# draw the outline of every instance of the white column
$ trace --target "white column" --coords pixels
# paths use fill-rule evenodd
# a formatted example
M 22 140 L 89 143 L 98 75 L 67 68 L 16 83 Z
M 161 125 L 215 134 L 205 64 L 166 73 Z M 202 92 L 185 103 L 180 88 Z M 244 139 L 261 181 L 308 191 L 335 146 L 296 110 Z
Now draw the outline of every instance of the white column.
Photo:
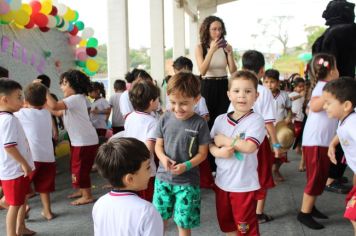
M 157 81 L 159 85 L 161 84 L 165 74 L 164 46 L 164 9 L 163 0 L 150 0 L 150 18 L 151 40 L 151 48 L 150 52 L 151 62 L 151 76 Z
M 193 63 L 193 73 L 195 74 L 199 74 L 199 70 L 196 62 L 195 55 L 195 49 L 200 40 L 199 39 L 199 35 L 198 24 L 197 19 L 195 19 L 191 17 L 189 17 L 189 56 Z
M 201 8 L 197 9 L 199 10 L 199 20 L 198 22 L 199 26 L 200 26 L 202 22 L 203 22 L 206 17 L 214 14 L 217 12 L 217 8 L 216 6 L 213 6 L 205 8 Z
M 179 5 L 176 0 L 172 0 L 173 14 L 173 60 L 180 56 L 185 56 L 185 21 L 184 10 L 183 6 Z
M 108 18 L 107 16 L 108 24 L 108 44 L 107 48 L 108 64 L 108 69 L 109 89 L 108 93 L 109 95 L 113 93 L 113 84 L 116 79 L 123 79 L 129 68 L 129 43 L 128 20 L 128 7 L 127 0 L 108 0 Z

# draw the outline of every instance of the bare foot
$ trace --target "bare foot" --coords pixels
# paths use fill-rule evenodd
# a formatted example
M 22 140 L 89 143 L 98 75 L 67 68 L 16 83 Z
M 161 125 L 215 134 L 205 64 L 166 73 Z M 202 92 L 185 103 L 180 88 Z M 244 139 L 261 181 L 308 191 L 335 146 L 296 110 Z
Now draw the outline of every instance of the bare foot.
M 82 195 L 81 191 L 76 191 L 78 192 L 75 192 L 67 196 L 67 198 L 71 199 L 78 198 L 82 197 Z
M 306 170 L 304 162 L 301 161 L 299 164 L 298 171 L 300 172 L 304 172 Z
M 25 227 L 21 230 L 20 229 L 18 233 L 17 233 L 18 235 L 27 236 L 35 235 L 36 233 L 36 232 L 29 229 Z
M 86 198 L 82 197 L 76 200 L 71 202 L 70 204 L 74 206 L 85 205 L 85 204 L 89 204 L 94 202 L 94 199 L 92 198 Z
M 41 212 L 42 217 L 47 220 L 49 221 L 55 218 L 57 216 L 51 212 L 45 214 L 44 212 Z
M 25 219 L 28 219 L 29 217 L 29 213 L 31 209 L 29 205 L 27 203 L 25 211 Z
M 1 198 L 0 201 L 0 210 L 4 209 L 8 209 L 8 204 L 6 203 L 4 198 Z
M 274 171 L 274 180 L 277 182 L 281 182 L 285 181 L 285 179 L 281 174 L 279 171 Z

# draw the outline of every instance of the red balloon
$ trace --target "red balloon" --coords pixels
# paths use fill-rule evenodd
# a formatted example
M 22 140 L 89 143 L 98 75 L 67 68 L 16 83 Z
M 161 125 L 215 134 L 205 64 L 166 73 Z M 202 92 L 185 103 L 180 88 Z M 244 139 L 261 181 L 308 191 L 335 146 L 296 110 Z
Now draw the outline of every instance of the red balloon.
M 48 19 L 47 16 L 41 13 L 37 13 L 37 14 L 32 15 L 32 17 L 34 21 L 34 23 L 38 25 L 40 27 L 46 27 L 47 23 L 48 23 Z
M 56 6 L 52 6 L 52 12 L 51 10 L 50 15 L 55 16 L 58 14 L 58 10 Z
M 86 52 L 88 56 L 93 57 L 95 57 L 97 54 L 97 50 L 94 48 L 86 48 Z
M 32 1 L 28 4 L 32 7 L 32 14 L 34 14 L 38 13 L 41 9 L 42 6 L 40 2 L 36 1 Z
M 74 36 L 77 35 L 78 31 L 77 25 L 76 27 L 74 24 L 73 30 L 69 32 L 70 34 Z
M 46 32 L 50 30 L 50 28 L 46 27 L 39 27 L 39 28 L 42 32 Z
M 31 17 L 27 25 L 24 26 L 25 28 L 30 29 L 34 27 L 34 22 L 32 18 Z

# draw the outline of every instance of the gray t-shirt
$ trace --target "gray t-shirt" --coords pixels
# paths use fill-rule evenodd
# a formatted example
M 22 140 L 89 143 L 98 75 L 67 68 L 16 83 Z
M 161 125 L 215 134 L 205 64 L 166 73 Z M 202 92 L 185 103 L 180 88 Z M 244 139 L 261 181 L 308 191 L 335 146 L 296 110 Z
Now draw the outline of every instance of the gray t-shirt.
M 161 118 L 157 126 L 156 135 L 157 138 L 163 138 L 164 142 L 164 149 L 165 153 L 170 159 L 175 160 L 177 164 L 182 163 L 191 159 L 198 153 L 199 145 L 209 144 L 211 140 L 207 123 L 203 118 L 196 114 L 186 120 L 178 120 L 172 112 L 166 112 Z M 174 175 L 170 172 L 167 172 L 160 161 L 156 176 L 160 180 L 175 185 L 192 185 L 199 186 L 200 181 L 199 176 L 199 167 L 195 167 L 190 170 L 185 172 L 180 175 Z

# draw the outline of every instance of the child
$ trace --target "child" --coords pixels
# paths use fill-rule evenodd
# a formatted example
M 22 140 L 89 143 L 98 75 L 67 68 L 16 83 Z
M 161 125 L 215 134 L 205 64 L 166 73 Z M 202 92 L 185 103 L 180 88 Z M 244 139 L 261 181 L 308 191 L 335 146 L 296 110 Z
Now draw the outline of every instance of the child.
M 172 109 L 172 112 L 166 112 L 161 118 L 157 126 L 155 151 L 160 161 L 156 176 L 153 203 L 163 218 L 165 226 L 174 213 L 174 220 L 178 227 L 179 235 L 191 235 L 191 229 L 200 225 L 200 206 L 199 169 L 195 167 L 205 160 L 208 152 L 208 145 L 210 141 L 208 126 L 204 119 L 194 112 L 194 107 L 200 99 L 200 82 L 192 73 L 180 72 L 172 77 L 168 83 L 167 90 Z
M 25 95 L 25 107 L 15 114 L 19 120 L 23 127 L 27 138 L 28 139 L 31 152 L 34 162 L 36 168 L 31 177 L 31 179 L 34 184 L 36 192 L 39 192 L 43 208 L 41 214 L 45 219 L 50 220 L 54 218 L 54 214 L 52 213 L 50 199 L 50 192 L 55 191 L 55 184 L 56 166 L 52 141 L 52 118 L 50 112 L 46 109 L 43 108 L 46 103 L 47 88 L 43 85 L 39 83 L 27 85 L 24 93 Z
M 125 126 L 124 137 L 131 137 L 136 138 L 141 141 L 145 143 L 150 152 L 151 173 L 151 177 L 146 190 L 139 192 L 139 196 L 148 201 L 152 202 L 153 193 L 154 185 L 154 177 L 156 174 L 156 165 L 154 161 L 154 148 L 156 139 L 155 136 L 155 132 L 158 120 L 155 117 L 151 115 L 151 112 L 156 111 L 159 105 L 159 100 L 160 92 L 158 87 L 151 82 L 147 81 L 141 81 L 134 84 L 129 93 L 130 100 L 132 104 L 135 111 L 128 115 L 125 121 Z
M 222 231 L 228 235 L 259 235 L 258 222 L 257 223 L 256 209 L 257 203 L 256 192 L 260 187 L 257 168 L 258 163 L 257 156 L 257 151 L 259 146 L 264 140 L 266 133 L 264 121 L 262 117 L 252 111 L 252 107 L 258 96 L 257 90 L 258 80 L 254 73 L 246 70 L 234 73 L 229 83 L 228 97 L 234 107 L 234 111 L 217 117 L 211 131 L 211 136 L 214 140 L 214 144 L 210 144 L 210 150 L 215 158 L 217 169 L 215 182 L 216 186 L 216 205 L 218 221 Z
M 263 82 L 264 86 L 268 88 L 272 92 L 274 105 L 274 108 L 276 112 L 276 119 L 275 123 L 279 122 L 284 120 L 287 124 L 291 122 L 292 117 L 291 108 L 291 102 L 288 96 L 287 92 L 279 89 L 280 85 L 279 74 L 278 70 L 270 69 L 265 71 Z M 285 153 L 280 153 L 279 157 L 274 159 L 274 163 L 272 168 L 274 176 L 274 180 L 278 182 L 280 181 L 284 181 L 284 178 L 280 172 L 280 168 L 283 162 L 287 162 L 287 152 L 283 152 Z
M 109 181 L 113 188 L 111 192 L 98 199 L 93 208 L 92 213 L 94 224 L 94 234 L 98 236 L 101 235 L 109 236 L 114 235 L 163 236 L 163 225 L 162 218 L 152 204 L 144 200 L 137 196 L 136 192 L 146 189 L 151 175 L 150 153 L 144 143 L 134 138 L 119 138 L 112 139 L 100 147 L 95 161 L 100 174 Z
M 312 229 L 321 229 L 325 227 L 316 221 L 312 217 L 324 219 L 329 218 L 317 210 L 315 204 L 317 197 L 322 194 L 329 174 L 329 170 L 330 162 L 327 156 L 328 147 L 335 134 L 337 126 L 337 120 L 328 118 L 326 113 L 323 109 L 325 101 L 321 96 L 323 88 L 328 81 L 337 79 L 339 75 L 334 56 L 327 54 L 316 54 L 311 61 L 312 93 L 309 105 L 309 113 L 304 130 L 302 143 L 303 153 L 306 163 L 307 183 L 304 192 L 301 210 L 298 215 L 297 219 L 306 226 Z
M 337 162 L 335 156 L 336 147 L 340 142 L 344 152 L 347 163 L 354 173 L 356 175 L 356 131 L 355 127 L 356 121 L 356 115 L 355 111 L 356 103 L 356 81 L 352 78 L 345 77 L 327 83 L 323 90 L 323 97 L 325 101 L 324 107 L 329 117 L 339 119 L 339 124 L 337 130 L 337 134 L 333 139 L 329 146 L 328 153 L 330 159 L 336 166 Z M 356 210 L 355 206 L 356 192 L 356 186 L 354 182 L 354 186 L 346 198 L 346 202 L 347 204 L 344 217 L 350 220 L 354 228 L 356 234 Z
M 126 85 L 125 81 L 121 80 L 115 80 L 114 85 L 114 89 L 115 93 L 110 97 L 109 102 L 110 105 L 112 109 L 112 126 L 113 134 L 115 134 L 119 132 L 124 130 L 124 123 L 125 121 L 121 113 L 120 108 L 120 102 L 121 96 L 126 89 Z
M 61 75 L 60 80 L 60 85 L 64 95 L 64 99 L 60 101 L 55 101 L 47 92 L 47 104 L 53 111 L 62 111 L 64 122 L 65 127 L 68 133 L 71 143 L 71 162 L 72 184 L 73 188 L 79 188 L 79 190 L 67 197 L 71 198 L 79 198 L 71 202 L 71 205 L 81 205 L 91 203 L 94 201 L 91 191 L 90 173 L 94 160 L 98 146 L 98 136 L 92 124 L 91 124 L 87 110 L 86 102 L 86 98 L 83 94 L 87 93 L 90 83 L 89 77 L 77 70 L 69 70 Z
M 105 138 L 106 134 L 107 125 L 107 121 L 110 114 L 111 110 L 110 106 L 108 102 L 105 98 L 106 93 L 105 91 L 104 84 L 99 82 L 91 82 L 91 86 L 89 87 L 88 94 L 92 99 L 94 99 L 93 103 L 91 105 L 90 115 L 90 119 L 93 125 L 94 126 L 99 137 L 104 138 Z
M 0 149 L 0 178 L 6 203 L 9 205 L 6 220 L 6 231 L 8 236 L 20 235 L 24 234 L 31 235 L 35 234 L 35 232 L 26 228 L 24 221 L 25 215 L 25 208 L 27 200 L 26 195 L 30 190 L 30 183 L 29 176 L 34 169 L 34 165 L 26 136 L 18 119 L 12 114 L 18 111 L 23 106 L 22 92 L 22 88 L 20 84 L 12 80 L 4 78 L 0 78 L 0 128 L 1 132 L 0 139 L 0 143 L 2 146 Z

